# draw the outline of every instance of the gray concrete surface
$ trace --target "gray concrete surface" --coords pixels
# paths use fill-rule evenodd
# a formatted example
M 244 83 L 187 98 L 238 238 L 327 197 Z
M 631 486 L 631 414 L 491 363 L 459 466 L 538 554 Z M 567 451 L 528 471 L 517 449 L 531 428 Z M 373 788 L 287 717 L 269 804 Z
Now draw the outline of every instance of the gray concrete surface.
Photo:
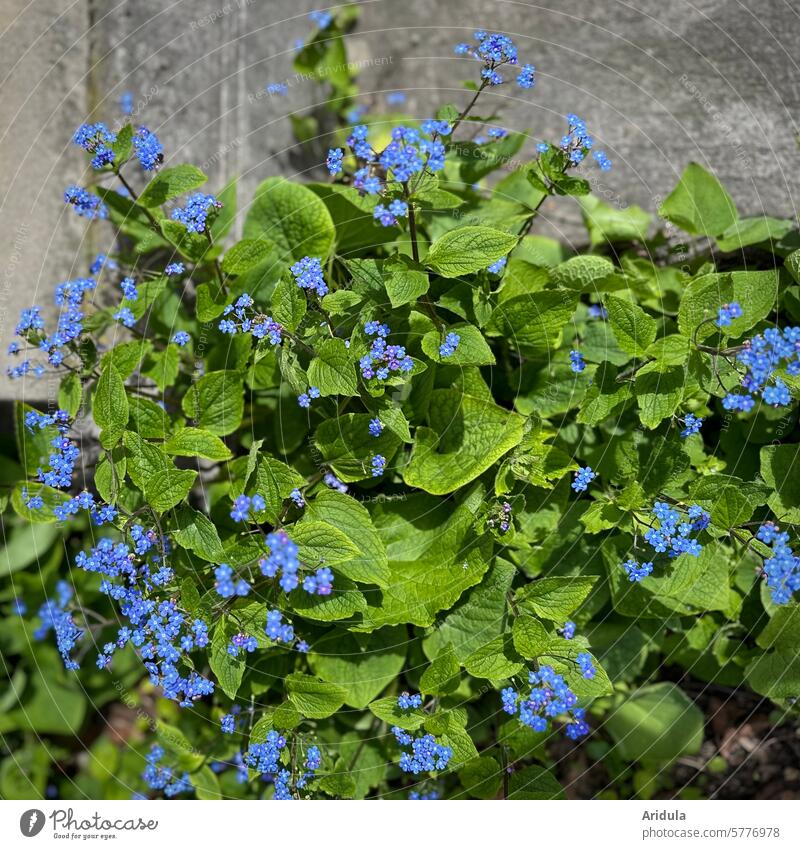
M 425 117 L 441 102 L 466 102 L 459 81 L 475 73 L 474 63 L 454 56 L 452 46 L 478 27 L 506 31 L 517 41 L 522 59 L 537 65 L 538 83 L 530 93 L 503 86 L 486 105 L 503 109 L 507 127 L 530 131 L 534 138 L 561 136 L 564 111 L 581 114 L 614 160 L 614 170 L 594 181 L 597 193 L 613 204 L 637 203 L 653 211 L 689 160 L 696 160 L 718 173 L 743 212 L 795 215 L 800 178 L 795 118 L 800 112 L 800 75 L 795 57 L 800 39 L 800 4 L 794 0 L 636 0 L 513 2 L 509 0 L 368 0 L 362 3 L 362 22 L 349 40 L 351 60 L 358 62 L 364 99 L 379 104 L 387 91 L 405 90 L 410 113 Z M 0 71 L 3 81 L 0 105 L 0 233 L 3 269 L 3 342 L 12 329 L 16 310 L 32 300 L 32 289 L 44 299 L 52 285 L 81 269 L 100 237 L 62 214 L 60 194 L 65 183 L 81 176 L 81 160 L 67 147 L 72 128 L 89 115 L 111 121 L 118 115 L 115 102 L 124 89 L 136 93 L 137 118 L 159 132 L 170 162 L 192 161 L 204 167 L 214 188 L 239 174 L 245 199 L 258 181 L 274 173 L 300 176 L 309 166 L 297 155 L 286 116 L 319 101 L 319 87 L 295 78 L 291 66 L 295 39 L 309 33 L 308 0 L 77 0 L 73 2 L 0 0 L 5 29 L 0 34 Z M 541 227 L 566 239 L 581 239 L 576 210 L 568 201 L 547 207 Z M 282 81 L 290 84 L 287 97 L 265 95 L 265 84 Z M 5 397 L 21 388 L 4 385 L 0 390 Z

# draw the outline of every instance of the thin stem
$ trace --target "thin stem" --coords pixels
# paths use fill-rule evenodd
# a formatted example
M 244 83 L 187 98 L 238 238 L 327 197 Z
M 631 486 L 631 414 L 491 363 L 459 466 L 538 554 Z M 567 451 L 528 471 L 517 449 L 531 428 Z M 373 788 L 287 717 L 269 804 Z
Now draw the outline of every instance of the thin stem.
M 472 99 L 464 110 L 458 116 L 451 129 L 451 137 L 454 135 L 456 130 L 460 124 L 467 116 L 474 106 L 487 84 L 487 80 L 483 80 L 480 86 Z

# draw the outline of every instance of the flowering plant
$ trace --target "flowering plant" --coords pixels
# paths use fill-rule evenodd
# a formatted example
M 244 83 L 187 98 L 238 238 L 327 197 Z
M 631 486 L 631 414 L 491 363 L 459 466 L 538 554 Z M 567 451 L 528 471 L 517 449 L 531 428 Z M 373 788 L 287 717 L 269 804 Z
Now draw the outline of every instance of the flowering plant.
M 113 229 L 112 240 L 84 276 L 55 287 L 56 322 L 38 305 L 24 311 L 9 350 L 13 378 L 57 377 L 58 398 L 46 409 L 17 405 L 18 475 L 6 487 L 16 521 L 8 540 L 33 539 L 34 559 L 54 547 L 34 577 L 18 559 L 6 598 L 20 616 L 3 640 L 4 657 L 25 653 L 30 637 L 51 681 L 30 683 L 41 707 L 45 683 L 63 692 L 61 721 L 22 707 L 4 714 L 4 731 L 78 734 L 86 704 L 69 702 L 82 686 L 98 706 L 123 692 L 149 730 L 115 758 L 121 788 L 147 795 L 262 798 L 400 796 L 559 797 L 563 791 L 549 760 L 551 745 L 583 746 L 597 724 L 630 761 L 664 763 L 698 749 L 703 717 L 681 689 L 657 675 L 662 663 L 783 701 L 800 692 L 800 670 L 793 641 L 800 576 L 792 530 L 800 516 L 793 431 L 800 380 L 800 313 L 800 263 L 786 222 L 743 219 L 713 175 L 691 164 L 659 211 L 667 223 L 712 241 L 715 250 L 674 261 L 663 231 L 651 236 L 651 216 L 637 207 L 615 209 L 591 195 L 587 162 L 606 172 L 612 165 L 578 116 L 566 115 L 563 138 L 538 141 L 531 157 L 493 181 L 528 138 L 474 114 L 481 94 L 503 84 L 531 89 L 536 73 L 504 34 L 478 32 L 455 51 L 479 66 L 467 106 L 444 106 L 430 119 L 386 123 L 368 116 L 334 133 L 324 163 L 327 179 L 305 185 L 268 176 L 244 211 L 241 239 L 235 241 L 236 186 L 206 193 L 206 175 L 193 165 L 171 165 L 156 135 L 144 126 L 83 124 L 73 138 L 87 153 L 93 180 L 67 188 L 63 199 L 81 216 Z M 581 255 L 533 232 L 542 204 L 558 195 L 579 199 L 591 247 Z M 310 44 L 341 36 L 342 22 L 327 14 Z M 757 258 L 745 271 L 734 266 L 743 247 Z

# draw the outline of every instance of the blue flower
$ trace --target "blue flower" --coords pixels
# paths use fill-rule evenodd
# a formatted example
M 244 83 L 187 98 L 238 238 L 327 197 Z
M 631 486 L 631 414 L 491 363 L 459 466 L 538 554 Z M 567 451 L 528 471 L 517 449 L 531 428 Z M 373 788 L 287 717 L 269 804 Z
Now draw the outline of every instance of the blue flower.
M 199 193 L 194 193 L 189 198 L 184 208 L 177 208 L 172 211 L 171 218 L 184 224 L 189 232 L 203 233 L 206 229 L 209 216 L 222 208 L 222 204 L 214 195 Z
M 575 474 L 571 487 L 575 492 L 585 492 L 587 489 L 590 482 L 596 478 L 596 473 L 588 466 L 584 468 L 579 467 Z
M 683 420 L 684 426 L 680 435 L 685 438 L 699 432 L 702 426 L 704 419 L 693 415 L 692 413 L 687 413 Z
M 569 354 L 571 371 L 575 373 L 580 373 L 584 371 L 586 367 L 583 357 L 583 355 L 580 351 L 572 350 Z
M 379 437 L 383 430 L 383 425 L 380 419 L 376 417 L 370 420 L 369 425 L 369 434 L 375 437 Z
M 344 151 L 339 148 L 329 150 L 326 161 L 326 165 L 331 176 L 341 173 L 343 165 Z
M 385 470 L 386 460 L 382 455 L 377 454 L 372 457 L 371 464 L 371 471 L 372 477 L 380 477 Z
M 506 266 L 509 257 L 505 256 L 499 259 L 487 267 L 487 271 L 494 274 L 500 274 Z
M 398 707 L 404 710 L 420 708 L 422 705 L 422 696 L 419 694 L 409 694 L 406 690 L 400 694 L 397 700 Z
M 226 714 L 221 717 L 221 729 L 222 733 L 226 734 L 230 734 L 234 733 L 235 729 L 235 717 L 231 714 Z
M 397 741 L 400 746 L 411 747 L 410 751 L 402 753 L 399 764 L 401 770 L 415 775 L 425 771 L 442 770 L 446 768 L 453 754 L 450 747 L 440 744 L 432 734 L 427 734 L 421 737 L 413 738 L 406 732 L 394 725 L 392 731 Z
M 174 343 L 181 347 L 185 346 L 189 342 L 191 338 L 188 332 L 184 331 L 178 331 L 173 335 L 172 339 L 173 343 Z
M 320 298 L 328 293 L 328 287 L 324 279 L 320 258 L 306 256 L 292 265 L 290 270 L 300 288 L 314 290 Z
M 517 85 L 524 89 L 529 89 L 535 86 L 535 67 L 531 64 L 523 64 L 517 77 Z
M 132 139 L 134 150 L 141 166 L 146 171 L 156 170 L 163 163 L 163 148 L 156 135 L 144 126 L 140 126 Z
M 622 565 L 628 577 L 630 582 L 640 582 L 652 573 L 653 569 L 653 562 L 647 562 L 640 564 L 632 558 L 631 558 Z
M 718 317 L 715 322 L 716 326 L 720 328 L 730 326 L 733 320 L 742 316 L 743 314 L 742 308 L 738 302 L 732 302 L 729 304 L 725 304 L 720 307 L 718 311 Z
M 72 206 L 76 213 L 91 220 L 96 219 L 105 219 L 108 215 L 108 209 L 99 197 L 90 193 L 85 189 L 76 185 L 72 185 L 67 188 L 64 193 L 64 201 Z
M 575 636 L 576 630 L 576 626 L 574 622 L 570 620 L 567 620 L 560 630 L 561 635 L 564 639 L 571 640 Z
M 182 274 L 186 268 L 182 262 L 172 262 L 167 265 L 164 270 L 164 274 L 168 276 L 174 276 Z
M 612 167 L 612 163 L 604 151 L 600 150 L 593 151 L 592 155 L 601 171 L 609 171 Z
M 793 596 L 800 588 L 800 559 L 789 544 L 789 537 L 787 533 L 781 532 L 779 526 L 772 522 L 767 522 L 757 530 L 756 536 L 762 542 L 771 546 L 772 550 L 772 555 L 764 560 L 763 574 L 770 592 L 773 603 L 783 605 L 792 601 Z
M 460 335 L 454 332 L 449 332 L 446 336 L 444 342 L 439 347 L 439 354 L 441 358 L 446 358 L 452 356 L 455 352 L 460 342 Z
M 577 655 L 576 660 L 582 675 L 586 679 L 594 679 L 596 672 L 592 657 L 588 652 L 581 652 Z
M 136 319 L 131 310 L 127 307 L 123 307 L 113 314 L 113 319 L 121 323 L 126 327 L 131 328 L 136 324 Z
M 94 155 L 91 162 L 93 168 L 98 169 L 114 163 L 114 154 L 111 146 L 116 140 L 116 134 L 110 131 L 105 124 L 100 122 L 92 124 L 82 124 L 73 135 L 73 142 Z
M 138 292 L 136 284 L 133 278 L 129 277 L 125 277 L 120 284 L 124 297 L 129 300 L 134 301 L 138 299 Z

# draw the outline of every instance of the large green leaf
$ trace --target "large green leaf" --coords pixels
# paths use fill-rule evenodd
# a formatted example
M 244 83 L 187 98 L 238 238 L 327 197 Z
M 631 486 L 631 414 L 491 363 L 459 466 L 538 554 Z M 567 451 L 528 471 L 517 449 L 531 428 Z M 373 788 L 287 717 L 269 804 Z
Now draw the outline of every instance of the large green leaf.
M 429 427 L 418 427 L 412 455 L 404 473 L 405 483 L 437 495 L 450 493 L 473 480 L 517 444 L 523 438 L 524 418 L 504 409 L 489 401 L 463 394 L 455 390 L 435 390 L 431 395 L 429 407 Z
M 218 436 L 227 435 L 237 429 L 242 419 L 244 409 L 243 386 L 241 375 L 232 371 L 215 371 L 205 375 L 192 385 L 182 400 L 182 408 L 185 414 L 196 422 L 198 426 Z
M 660 215 L 692 235 L 718 236 L 736 223 L 738 216 L 733 200 L 716 178 L 697 163 L 691 162 L 685 169 L 677 185 L 664 201 L 659 210 Z
M 333 222 L 324 203 L 306 187 L 289 181 L 281 177 L 272 177 L 259 184 L 244 224 L 244 237 L 250 239 L 266 239 L 274 243 L 283 254 L 284 261 L 288 262 L 310 256 L 325 259 L 332 248 L 335 234 Z
M 449 231 L 434 241 L 430 247 L 425 262 L 443 277 L 452 278 L 467 275 L 484 269 L 502 257 L 506 256 L 517 244 L 518 237 L 507 232 L 486 226 L 462 226 Z

